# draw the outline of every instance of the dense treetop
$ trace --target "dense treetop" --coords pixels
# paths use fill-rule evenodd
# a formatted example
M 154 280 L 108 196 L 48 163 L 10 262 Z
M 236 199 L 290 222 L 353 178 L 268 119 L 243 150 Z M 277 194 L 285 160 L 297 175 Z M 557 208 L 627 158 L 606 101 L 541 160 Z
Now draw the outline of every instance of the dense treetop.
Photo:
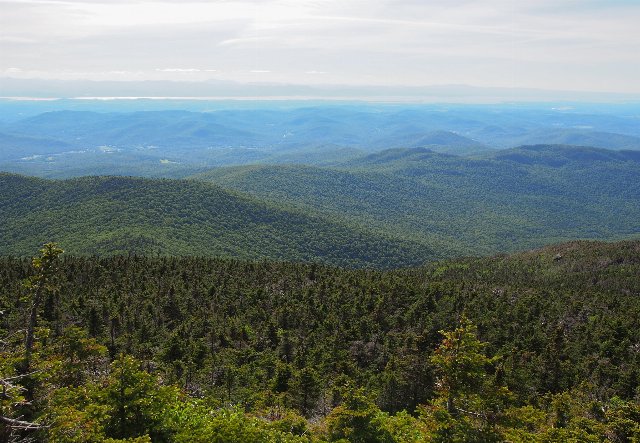
M 640 362 L 640 242 L 630 241 L 617 243 L 573 242 L 508 256 L 442 261 L 418 268 L 394 271 L 350 270 L 311 264 L 240 261 L 216 258 L 117 256 L 104 258 L 63 256 L 50 268 L 39 306 L 34 303 L 38 285 L 23 285 L 26 279 L 36 283 L 44 271 L 25 259 L 0 259 L 1 369 L 12 399 L 2 403 L 3 417 L 48 426 L 37 434 L 52 441 L 100 441 L 106 438 L 163 441 L 461 441 L 632 441 L 640 436 L 639 384 Z M 21 376 L 25 315 L 34 305 L 39 313 L 31 368 L 39 373 Z M 35 433 L 5 421 L 4 435 Z

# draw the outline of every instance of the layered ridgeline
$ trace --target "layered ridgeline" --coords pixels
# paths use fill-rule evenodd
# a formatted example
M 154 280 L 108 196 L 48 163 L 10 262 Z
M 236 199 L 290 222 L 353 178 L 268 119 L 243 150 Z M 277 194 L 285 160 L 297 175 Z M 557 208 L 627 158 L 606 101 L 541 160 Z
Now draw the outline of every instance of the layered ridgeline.
M 297 163 L 328 165 L 384 149 L 426 147 L 435 151 L 465 156 L 528 144 L 564 144 L 592 146 L 608 149 L 640 150 L 640 131 L 637 118 L 638 111 L 635 105 L 592 108 L 584 105 L 577 108 L 511 105 L 468 106 L 462 105 L 330 105 L 293 108 L 291 103 L 259 105 L 265 109 L 238 109 L 216 110 L 220 105 L 204 102 L 138 102 L 127 101 L 44 104 L 7 103 L 0 100 L 0 170 L 56 178 L 86 175 L 132 175 L 180 177 L 214 166 L 260 163 Z M 208 109 L 212 112 L 195 112 L 168 110 L 130 112 L 134 108 L 157 109 L 161 106 L 168 108 L 183 106 L 189 109 Z M 47 109 L 65 109 L 108 109 L 119 112 L 60 111 L 41 113 Z
M 206 258 L 94 257 L 61 257 L 58 266 L 45 259 L 33 269 L 28 259 L 0 259 L 0 298 L 2 346 L 0 350 L 0 378 L 10 380 L 9 395 L 30 397 L 27 404 L 2 398 L 2 415 L 50 426 L 35 435 L 50 436 L 52 442 L 101 441 L 108 437 L 122 439 L 150 435 L 154 441 L 195 442 L 301 442 L 324 441 L 396 442 L 452 441 L 469 442 L 632 441 L 640 436 L 640 241 L 616 243 L 574 242 L 510 256 L 445 261 L 414 269 L 384 272 L 340 269 L 311 264 L 255 263 Z M 41 302 L 41 317 L 31 365 L 38 377 L 14 378 L 23 352 L 23 332 L 34 286 L 23 285 L 25 277 L 47 275 Z
M 112 254 L 121 253 L 222 256 L 250 259 L 272 259 L 294 261 L 320 261 L 339 265 L 389 267 L 420 263 L 440 253 L 415 242 L 349 224 L 318 214 L 279 206 L 209 184 L 192 181 L 143 179 L 116 177 L 89 177 L 59 181 L 52 181 L 0 173 L 0 255 L 26 255 L 48 239 L 63 243 L 68 251 L 77 254 Z
M 338 168 L 263 165 L 215 169 L 193 176 L 191 180 L 178 180 L 99 177 L 52 181 L 6 174 L 0 176 L 0 253 L 26 255 L 51 238 L 63 243 L 71 253 L 104 254 L 132 252 L 144 254 L 222 256 L 255 259 L 260 258 L 297 261 L 315 261 L 348 266 L 395 267 L 413 265 L 440 258 L 514 251 L 572 239 L 628 239 L 640 235 L 640 153 L 632 151 L 610 151 L 593 148 L 539 145 L 500 151 L 479 157 L 467 158 L 437 153 L 424 148 L 388 150 L 344 163 Z
M 479 157 L 467 158 L 436 153 L 424 148 L 387 150 L 345 163 L 339 168 L 330 169 L 305 166 L 274 166 L 264 165 L 215 169 L 193 177 L 274 201 L 285 202 L 306 210 L 315 210 L 358 223 L 401 234 L 409 239 L 432 245 L 445 244 L 443 252 L 449 256 L 457 250 L 466 255 L 518 250 L 574 238 L 609 239 L 640 235 L 640 154 L 632 151 L 610 151 L 594 148 L 546 145 L 537 145 L 505 150 Z

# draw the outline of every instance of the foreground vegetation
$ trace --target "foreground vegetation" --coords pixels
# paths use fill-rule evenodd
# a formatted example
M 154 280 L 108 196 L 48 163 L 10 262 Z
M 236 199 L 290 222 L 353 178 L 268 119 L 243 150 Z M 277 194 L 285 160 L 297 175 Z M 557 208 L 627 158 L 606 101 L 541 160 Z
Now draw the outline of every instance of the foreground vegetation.
M 69 257 L 50 244 L 36 260 L 5 258 L 0 261 L 0 378 L 2 382 L 0 441 L 89 442 L 93 441 L 222 442 L 236 441 L 467 442 L 515 441 L 529 442 L 602 441 L 629 442 L 640 441 L 640 242 L 603 243 L 575 242 L 521 254 L 483 259 L 459 259 L 414 269 L 382 272 L 339 269 L 326 266 L 200 258 L 156 258 L 129 256 L 103 258 Z

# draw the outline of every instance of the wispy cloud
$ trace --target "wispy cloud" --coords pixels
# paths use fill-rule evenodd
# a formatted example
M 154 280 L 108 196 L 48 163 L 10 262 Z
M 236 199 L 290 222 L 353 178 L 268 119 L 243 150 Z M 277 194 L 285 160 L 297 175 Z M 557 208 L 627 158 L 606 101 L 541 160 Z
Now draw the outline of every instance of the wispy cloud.
M 221 41 L 216 45 L 221 46 L 244 45 L 252 45 L 256 43 L 262 43 L 267 42 L 274 39 L 267 36 L 258 36 L 256 37 L 248 37 L 234 38 L 226 39 Z
M 32 38 L 22 36 L 0 35 L 0 43 L 17 44 L 30 44 L 37 43 L 37 40 L 36 40 Z
M 201 70 L 196 68 L 157 68 L 156 71 L 159 72 L 201 72 Z
M 640 43 L 640 3 L 636 0 L 378 0 L 257 0 L 217 1 L 139 0 L 0 0 L 0 72 L 19 67 L 11 76 L 30 75 L 75 78 L 85 74 L 90 78 L 122 78 L 130 75 L 132 79 L 203 80 L 212 78 L 251 82 L 269 74 L 270 81 L 297 83 L 445 84 L 460 83 L 488 86 L 598 89 L 639 92 L 640 60 L 636 53 Z M 257 65 L 270 69 L 253 69 Z

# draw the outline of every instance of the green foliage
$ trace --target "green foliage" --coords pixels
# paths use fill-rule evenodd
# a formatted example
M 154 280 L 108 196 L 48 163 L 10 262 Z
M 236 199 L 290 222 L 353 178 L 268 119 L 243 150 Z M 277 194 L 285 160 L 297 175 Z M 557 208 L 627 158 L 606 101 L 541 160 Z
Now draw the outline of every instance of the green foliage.
M 444 335 L 444 339 L 431 357 L 431 362 L 435 367 L 438 374 L 437 387 L 437 394 L 446 400 L 448 412 L 454 412 L 458 407 L 458 401 L 462 402 L 459 407 L 466 407 L 465 401 L 478 394 L 482 395 L 486 389 L 487 381 L 486 367 L 492 363 L 490 359 L 485 356 L 483 350 L 486 344 L 479 341 L 477 337 L 477 327 L 464 316 L 456 330 L 450 332 L 439 331 Z
M 34 336 L 41 303 L 44 296 L 52 293 L 58 289 L 55 279 L 57 269 L 56 267 L 58 256 L 63 253 L 62 249 L 58 248 L 56 244 L 51 242 L 45 244 L 41 251 L 41 255 L 32 259 L 32 266 L 35 273 L 27 278 L 23 284 L 29 294 L 28 301 L 31 305 L 29 315 L 29 320 L 26 328 L 25 347 L 25 352 L 22 372 L 29 372 L 31 361 L 31 355 L 34 344 L 35 334 Z
M 334 409 L 326 418 L 327 433 L 330 441 L 347 441 L 355 443 L 380 442 L 392 442 L 392 434 L 383 426 L 384 415 L 362 388 L 358 389 L 351 387 L 346 387 L 342 394 L 342 403 Z
M 108 417 L 108 409 L 105 405 L 92 400 L 94 386 L 82 386 L 75 388 L 69 388 L 65 387 L 57 389 L 53 394 L 48 407 L 46 416 L 50 424 L 49 433 L 49 438 L 52 443 L 86 443 L 101 442 L 106 439 L 104 425 Z
M 34 356 L 34 352 L 40 351 L 36 337 L 45 341 L 50 331 L 37 325 L 43 298 L 54 293 L 58 288 L 56 278 L 58 274 L 58 257 L 63 251 L 54 243 L 47 243 L 42 247 L 40 256 L 31 259 L 30 274 L 14 287 L 13 299 L 27 305 L 26 322 L 22 324 L 23 328 L 14 330 L 0 327 L 0 380 L 1 391 L 0 396 L 0 441 L 12 441 L 18 439 L 21 432 L 42 430 L 43 425 L 33 420 L 38 418 L 34 406 L 44 401 L 39 391 L 55 367 L 55 363 L 47 359 L 48 353 L 44 350 Z M 20 290 L 27 290 L 27 296 L 22 298 L 18 295 Z M 19 340 L 24 333 L 24 341 Z M 5 311 L 0 311 L 0 315 L 4 315 Z
M 429 436 L 422 420 L 411 415 L 406 411 L 401 411 L 393 415 L 382 414 L 380 418 L 382 430 L 382 435 L 390 435 L 391 441 L 398 443 L 417 443 L 425 441 Z
M 58 256 L 64 252 L 61 248 L 60 248 L 54 243 L 50 242 L 43 245 L 43 247 L 40 251 L 42 255 L 32 258 L 32 264 L 35 274 L 25 280 L 24 285 L 28 290 L 37 290 L 38 287 L 42 287 L 48 291 L 52 291 L 56 289 L 54 279 L 57 273 L 57 267 L 56 267 Z
M 495 361 L 484 354 L 485 343 L 478 341 L 476 326 L 463 316 L 458 327 L 450 332 L 440 331 L 445 337 L 431 357 L 437 373 L 436 392 L 437 396 L 430 408 L 423 409 L 434 435 L 434 441 L 450 442 L 497 442 L 503 439 L 497 427 L 503 419 L 503 411 L 510 395 L 508 389 L 499 385 L 486 371 Z
M 55 393 L 49 412 L 49 418 L 53 423 L 51 433 L 53 441 L 65 442 L 80 441 L 102 441 L 107 438 L 119 441 L 149 437 L 155 442 L 170 442 L 175 431 L 168 426 L 168 412 L 179 403 L 178 389 L 168 386 L 160 386 L 156 378 L 139 367 L 140 363 L 131 357 L 122 355 L 111 364 L 108 378 L 98 384 L 88 384 L 74 388 L 62 388 Z
M 159 387 L 155 378 L 146 372 L 139 369 L 139 363 L 132 358 L 122 355 L 111 364 L 110 376 L 107 382 L 107 386 L 98 393 L 98 402 L 106 407 L 106 412 L 109 417 L 105 423 L 105 432 L 108 436 L 116 438 L 130 438 L 148 434 L 154 437 L 154 441 L 168 441 L 168 435 L 169 431 L 164 429 L 165 412 L 177 399 L 178 392 L 170 387 Z
M 293 398 L 292 401 L 292 406 L 299 411 L 305 416 L 311 416 L 314 411 L 319 399 L 322 389 L 321 380 L 320 376 L 314 368 L 307 366 L 296 372 L 291 382 L 289 389 Z
M 78 327 L 72 326 L 64 330 L 63 334 L 56 343 L 57 353 L 61 359 L 61 365 L 58 373 L 61 378 L 58 384 L 68 386 L 79 386 L 88 381 L 88 374 L 95 373 L 101 370 L 106 364 L 107 347 L 98 343 L 96 339 L 89 337 L 87 331 Z
M 640 403 L 621 400 L 620 398 L 614 397 L 608 406 L 605 411 L 605 416 L 608 423 L 606 435 L 610 440 L 618 442 L 628 441 L 634 443 L 640 442 Z
M 180 411 L 176 424 L 178 430 L 173 440 L 177 443 L 201 442 L 206 443 L 241 443 L 245 442 L 268 443 L 285 443 L 308 442 L 308 438 L 298 436 L 280 429 L 285 426 L 271 425 L 258 418 L 249 416 L 237 409 L 224 409 L 215 411 L 195 405 Z
M 306 441 L 331 440 L 407 442 L 432 441 L 534 441 L 633 441 L 638 438 L 640 415 L 638 400 L 640 291 L 640 246 L 638 242 L 605 243 L 576 242 L 510 256 L 442 262 L 410 270 L 384 271 L 339 269 L 314 264 L 258 263 L 221 259 L 124 256 L 59 258 L 51 277 L 56 289 L 42 298 L 33 349 L 32 374 L 20 374 L 28 301 L 19 296 L 26 278 L 36 273 L 30 259 L 0 258 L 0 375 L 5 395 L 0 400 L 2 417 L 37 424 L 42 429 L 16 429 L 3 423 L 1 436 L 6 439 L 22 435 L 55 442 L 108 441 Z M 340 388 L 350 379 L 347 391 Z

